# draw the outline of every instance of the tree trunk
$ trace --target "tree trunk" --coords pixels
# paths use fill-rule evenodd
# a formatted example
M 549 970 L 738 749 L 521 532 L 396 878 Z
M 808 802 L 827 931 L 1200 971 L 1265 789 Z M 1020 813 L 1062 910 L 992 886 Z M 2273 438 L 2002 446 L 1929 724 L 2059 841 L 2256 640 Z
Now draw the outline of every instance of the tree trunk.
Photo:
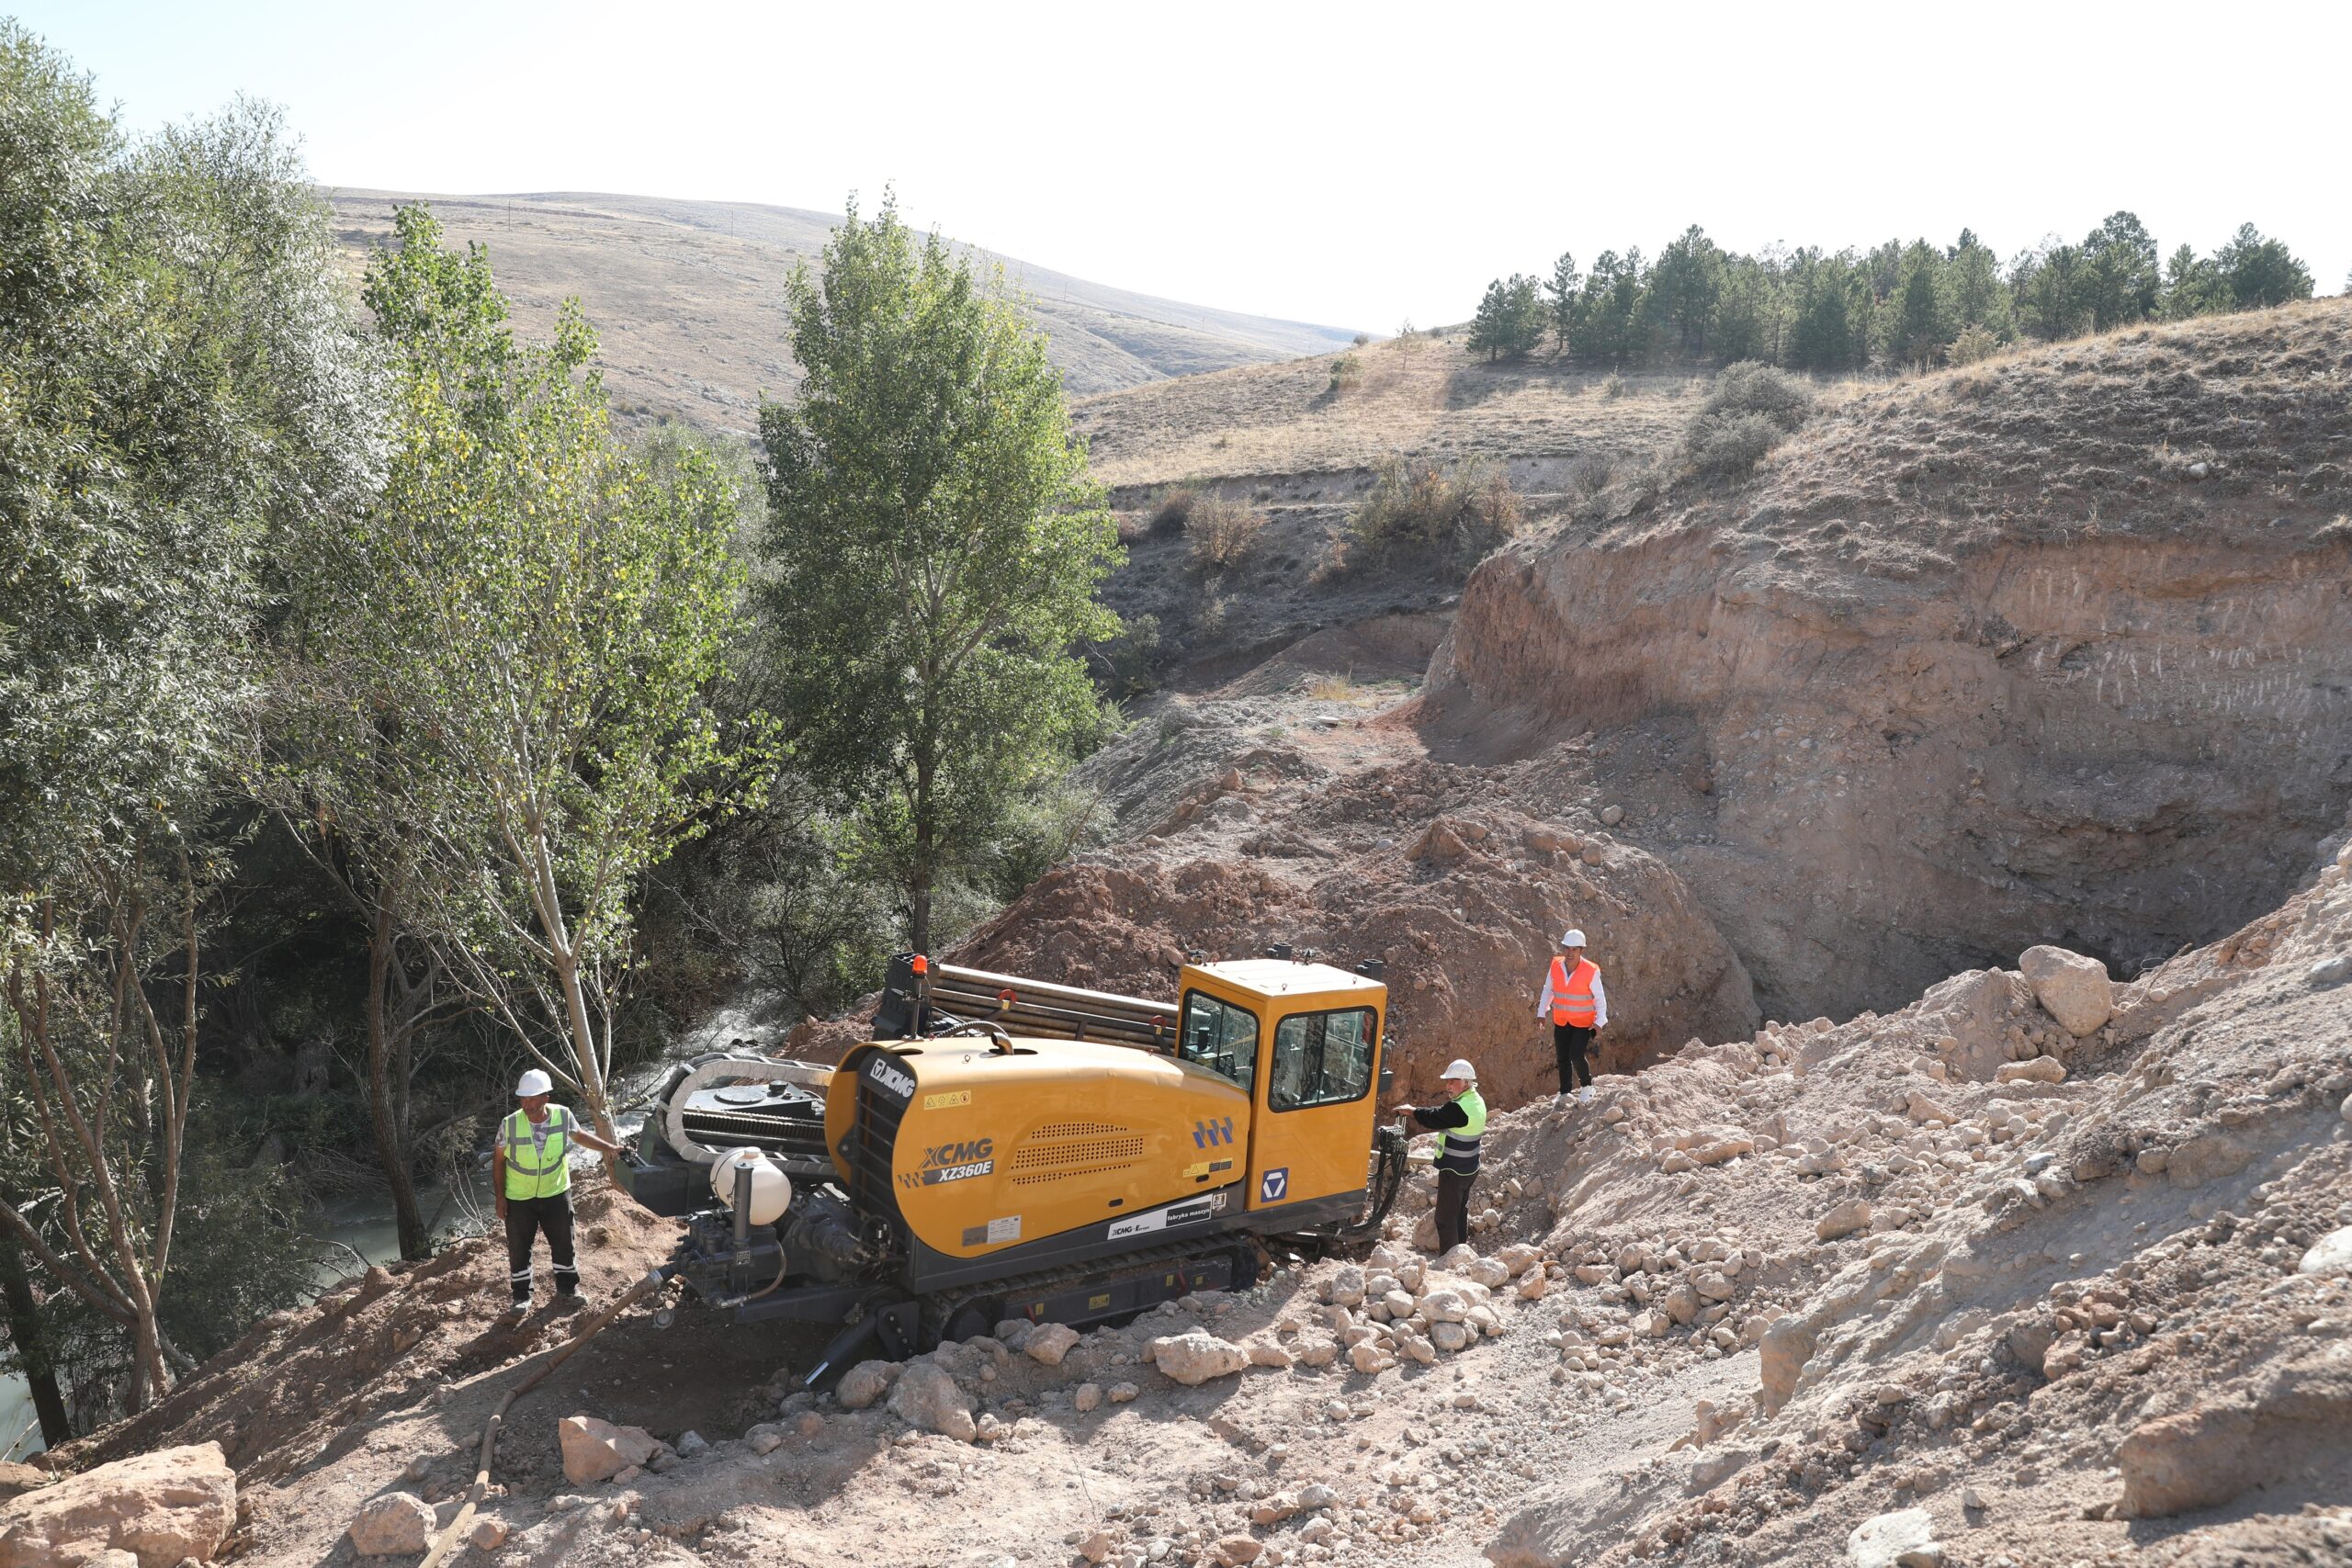
M 429 1239 L 413 1185 L 405 1144 L 392 1098 L 390 1054 L 386 1018 L 390 968 L 395 958 L 395 932 L 389 905 L 378 908 L 370 932 L 366 1013 L 368 1038 L 368 1089 L 377 1154 L 390 1186 L 401 1258 L 418 1261 L 430 1257 Z
M 69 1414 L 48 1357 L 28 1271 L 14 1242 L 0 1234 L 0 1312 L 29 1386 L 46 1447 L 56 1447 L 74 1438 Z
M 911 814 L 914 845 L 909 889 L 910 936 L 911 951 L 924 954 L 931 953 L 931 929 L 935 875 L 935 841 L 931 798 L 933 765 L 928 754 L 920 754 L 916 761 L 916 784 Z

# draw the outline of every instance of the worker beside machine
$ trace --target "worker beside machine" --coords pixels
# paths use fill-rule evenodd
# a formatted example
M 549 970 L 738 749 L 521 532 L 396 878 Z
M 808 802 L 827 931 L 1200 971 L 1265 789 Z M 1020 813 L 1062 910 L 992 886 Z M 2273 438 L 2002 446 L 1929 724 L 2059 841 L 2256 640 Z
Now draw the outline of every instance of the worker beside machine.
M 1590 1102 L 1593 1077 L 1589 1053 L 1594 1036 L 1608 1023 L 1608 1000 L 1600 969 L 1585 955 L 1586 935 L 1580 929 L 1569 929 L 1559 941 L 1560 953 L 1552 958 L 1536 1008 L 1539 1020 L 1547 1018 L 1552 1025 L 1560 1099 L 1575 1094 L 1581 1104 Z
M 492 1157 L 496 1212 L 505 1229 L 513 1303 L 506 1320 L 519 1323 L 532 1308 L 534 1283 L 533 1255 L 537 1233 L 546 1234 L 557 1286 L 553 1304 L 559 1312 L 577 1309 L 582 1300 L 575 1258 L 571 1195 L 570 1155 L 572 1143 L 605 1155 L 621 1154 L 620 1146 L 582 1124 L 568 1108 L 551 1103 L 552 1083 L 547 1072 L 535 1068 L 525 1072 L 516 1085 L 517 1109 L 502 1122 Z
M 1465 1059 L 1456 1059 L 1447 1066 L 1441 1081 L 1446 1099 L 1434 1105 L 1420 1108 L 1404 1100 L 1396 1109 L 1423 1129 L 1438 1131 L 1437 1190 L 1434 1216 L 1440 1254 L 1465 1242 L 1468 1235 L 1468 1203 L 1480 1162 L 1480 1144 L 1487 1117 L 1487 1107 L 1476 1088 L 1476 1068 Z

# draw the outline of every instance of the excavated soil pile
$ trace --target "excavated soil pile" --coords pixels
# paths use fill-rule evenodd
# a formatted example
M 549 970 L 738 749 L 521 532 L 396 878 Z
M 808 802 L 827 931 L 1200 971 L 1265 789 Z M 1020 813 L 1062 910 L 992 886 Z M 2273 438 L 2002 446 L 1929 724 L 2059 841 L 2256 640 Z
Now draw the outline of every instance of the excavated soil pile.
M 749 1336 L 690 1309 L 666 1341 L 639 1314 L 581 1354 L 591 1372 L 515 1407 L 473 1561 L 521 1564 L 1734 1564 L 1926 1562 L 1995 1567 L 2341 1562 L 2352 1545 L 2352 850 L 2271 915 L 2125 986 L 2052 949 L 1949 980 L 1894 1015 L 1761 1030 L 1603 1083 L 1592 1103 L 1505 1112 L 1489 1130 L 1473 1249 L 1432 1260 L 1409 1244 L 1428 1224 L 1425 1171 L 1369 1258 L 1291 1262 L 1249 1292 L 1193 1298 L 1091 1335 L 1012 1325 L 907 1363 L 863 1363 L 832 1396 L 773 1398 L 804 1350 L 738 1372 L 753 1426 L 713 1427 L 686 1362 Z M 352 1562 L 345 1529 L 366 1511 L 451 1514 L 484 1417 L 520 1365 L 486 1370 L 481 1341 L 448 1325 L 495 1299 L 496 1271 L 464 1255 L 265 1327 L 107 1453 L 218 1436 L 243 1462 L 239 1561 L 267 1568 Z M 368 1376 L 349 1382 L 320 1376 L 330 1339 Z M 642 1226 L 613 1256 L 634 1267 L 661 1229 Z M 469 1277 L 468 1301 L 434 1302 Z

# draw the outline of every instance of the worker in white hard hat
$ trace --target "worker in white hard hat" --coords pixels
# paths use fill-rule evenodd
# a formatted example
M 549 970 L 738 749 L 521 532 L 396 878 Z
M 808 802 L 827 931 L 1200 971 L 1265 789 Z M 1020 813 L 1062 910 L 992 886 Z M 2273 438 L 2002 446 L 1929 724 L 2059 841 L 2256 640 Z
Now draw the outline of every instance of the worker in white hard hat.
M 1467 1059 L 1456 1059 L 1446 1067 L 1441 1081 L 1447 1099 L 1431 1107 L 1415 1107 L 1408 1097 L 1395 1107 L 1400 1114 L 1408 1114 L 1419 1126 L 1439 1132 L 1435 1218 L 1440 1255 L 1468 1239 L 1468 1201 L 1479 1166 L 1480 1142 L 1488 1114 L 1476 1087 L 1476 1070 Z
M 1558 953 L 1552 959 L 1536 1009 L 1539 1021 L 1548 1018 L 1552 1027 L 1561 1100 L 1577 1093 L 1580 1103 L 1590 1102 L 1592 1073 L 1588 1053 L 1593 1038 L 1608 1022 L 1608 1002 L 1600 971 L 1585 954 L 1586 934 L 1579 929 L 1568 929 L 1560 939 Z
M 584 1125 L 565 1107 L 550 1104 L 553 1085 L 547 1072 L 535 1068 L 524 1072 L 514 1089 L 519 1107 L 502 1122 L 493 1158 L 495 1206 L 505 1231 L 513 1303 L 508 1320 L 518 1323 L 531 1309 L 534 1284 L 533 1254 L 537 1235 L 544 1230 L 548 1239 L 556 1283 L 555 1305 L 560 1312 L 575 1309 L 581 1302 L 570 1195 L 570 1154 L 572 1142 L 602 1154 L 617 1155 L 621 1147 Z

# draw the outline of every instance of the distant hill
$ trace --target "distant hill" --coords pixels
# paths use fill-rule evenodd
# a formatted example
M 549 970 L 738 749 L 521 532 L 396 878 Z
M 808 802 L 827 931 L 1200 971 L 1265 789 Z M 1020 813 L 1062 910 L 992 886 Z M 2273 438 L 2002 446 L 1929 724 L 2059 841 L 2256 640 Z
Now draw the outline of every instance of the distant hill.
M 604 371 L 617 411 L 631 423 L 667 415 L 709 428 L 752 431 L 761 395 L 787 396 L 799 377 L 786 342 L 782 286 L 796 263 L 817 256 L 839 215 L 768 206 L 576 192 L 455 197 L 337 188 L 329 192 L 340 234 L 357 266 L 368 248 L 389 238 L 395 204 L 428 201 L 454 241 L 486 243 L 500 284 L 526 326 L 546 328 L 562 298 L 579 296 L 602 338 Z M 1073 396 L 1106 391 L 1192 374 L 1328 352 L 1349 343 L 1351 330 L 1252 316 L 1166 300 L 1069 276 L 1012 258 L 996 258 L 1028 296 Z

